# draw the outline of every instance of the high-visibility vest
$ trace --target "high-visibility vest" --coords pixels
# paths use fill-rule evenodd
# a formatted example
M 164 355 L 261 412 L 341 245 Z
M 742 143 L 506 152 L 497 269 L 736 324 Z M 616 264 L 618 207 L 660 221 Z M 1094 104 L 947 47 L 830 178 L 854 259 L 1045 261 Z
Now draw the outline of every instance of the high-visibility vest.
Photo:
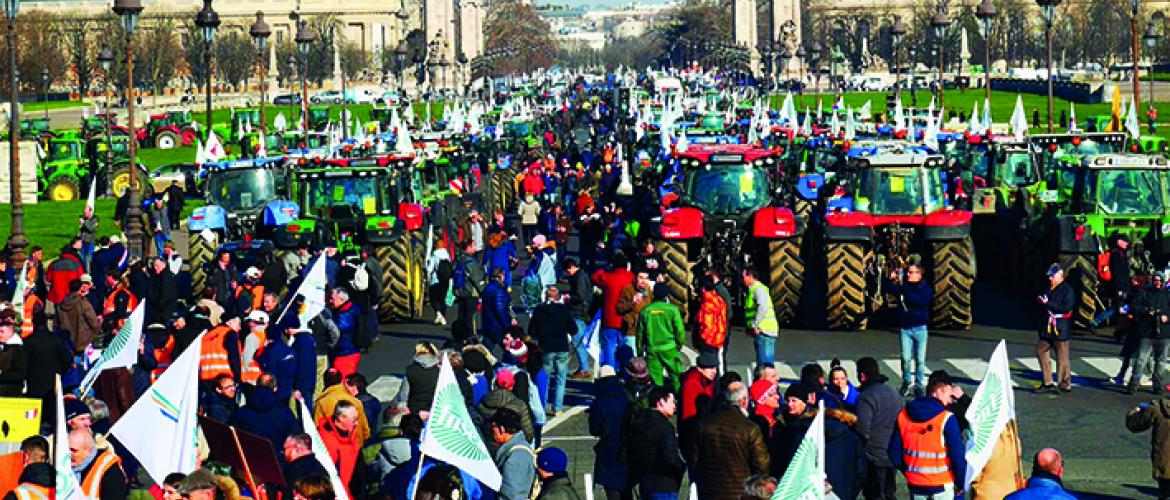
M 213 380 L 221 374 L 233 375 L 228 355 L 228 351 L 224 345 L 227 335 L 233 331 L 226 325 L 219 325 L 208 331 L 204 336 L 201 343 L 201 351 L 199 372 L 201 381 Z
M 49 500 L 53 497 L 52 490 L 49 488 L 34 484 L 28 483 L 22 483 L 15 488 L 13 492 L 17 500 Z
M 252 311 L 260 310 L 265 289 L 263 285 L 259 284 L 252 285 L 242 284 L 237 287 L 234 297 L 238 298 L 241 293 L 246 290 L 252 295 Z
M 115 466 L 121 468 L 121 461 L 119 457 L 110 450 L 104 450 L 99 453 L 94 462 L 89 472 L 83 479 L 81 486 L 81 490 L 84 496 L 90 498 L 100 498 L 101 481 L 106 472 Z
M 939 487 L 954 483 L 954 477 L 947 455 L 944 433 L 945 424 L 952 415 L 950 411 L 944 410 L 934 417 L 924 422 L 915 422 L 909 418 L 907 411 L 903 409 L 899 414 L 897 422 L 899 432 L 902 439 L 902 456 L 906 466 L 905 474 L 908 485 L 919 487 Z
M 762 290 L 764 295 L 768 298 L 768 307 L 764 318 L 759 321 L 758 328 L 761 331 L 775 333 L 779 332 L 779 327 L 768 289 L 763 283 L 757 281 L 749 287 L 745 300 L 745 318 L 746 322 L 749 326 L 755 324 L 755 320 L 757 305 L 755 299 L 757 290 Z
M 138 300 L 136 296 L 123 286 L 120 285 L 108 294 L 104 302 L 104 310 L 103 315 L 107 316 L 115 314 L 130 314 L 137 306 Z M 119 294 L 125 294 L 128 298 L 126 311 L 118 311 L 117 298 Z M 125 324 L 125 318 L 118 320 L 116 327 L 120 328 Z
M 253 355 L 251 360 L 246 363 L 241 372 L 241 378 L 243 382 L 254 385 L 257 381 L 262 371 L 257 359 L 262 353 L 267 341 L 265 330 L 261 329 L 259 330 L 254 330 L 249 334 L 258 336 L 259 342 L 259 347 Z
M 154 349 L 154 355 L 157 365 L 155 369 L 151 371 L 151 376 L 152 382 L 156 381 L 161 375 L 174 361 L 174 355 L 175 339 L 173 335 L 168 338 L 166 343 L 163 347 Z
M 43 308 L 43 303 L 40 298 L 35 294 L 30 294 L 25 299 L 22 309 L 21 326 L 20 335 L 22 339 L 26 339 L 33 333 L 35 328 L 34 317 L 38 306 Z

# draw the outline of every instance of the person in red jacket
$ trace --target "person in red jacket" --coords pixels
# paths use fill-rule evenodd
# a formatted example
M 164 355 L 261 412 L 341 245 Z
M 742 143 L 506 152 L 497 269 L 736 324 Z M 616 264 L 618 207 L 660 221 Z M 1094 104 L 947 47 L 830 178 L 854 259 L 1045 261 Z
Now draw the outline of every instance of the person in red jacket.
M 60 257 L 52 262 L 46 271 L 46 282 L 49 288 L 47 300 L 58 306 L 70 293 L 69 283 L 80 278 L 85 272 L 83 263 L 80 256 L 81 242 L 80 238 L 74 237 L 66 247 L 62 248 Z
M 351 492 L 358 457 L 363 443 L 355 437 L 355 432 L 360 417 L 358 408 L 348 401 L 340 401 L 335 407 L 331 418 L 321 418 L 318 422 L 318 431 L 331 459 L 336 466 L 341 479 L 346 488 L 350 498 L 354 498 Z
M 619 342 L 623 342 L 623 317 L 617 313 L 617 305 L 621 291 L 634 283 L 635 276 L 628 268 L 628 262 L 624 254 L 618 252 L 612 260 L 610 268 L 596 271 L 592 276 L 592 280 L 602 291 L 602 313 L 600 333 L 600 353 L 599 366 L 608 365 L 616 369 L 624 366 L 624 360 L 619 361 L 616 357 L 616 350 Z
M 680 445 L 684 447 L 689 444 L 694 435 L 702 416 L 700 412 L 710 404 L 714 395 L 719 363 L 719 357 L 713 352 L 701 352 L 696 361 L 696 366 L 692 367 L 682 375 L 679 394 L 678 432 Z

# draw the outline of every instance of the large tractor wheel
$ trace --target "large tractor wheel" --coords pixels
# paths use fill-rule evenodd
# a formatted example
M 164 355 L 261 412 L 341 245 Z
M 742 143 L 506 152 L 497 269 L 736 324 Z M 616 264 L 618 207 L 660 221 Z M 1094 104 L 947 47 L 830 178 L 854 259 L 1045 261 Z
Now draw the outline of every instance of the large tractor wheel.
M 79 199 L 80 193 L 80 188 L 76 179 L 68 176 L 62 175 L 49 182 L 45 187 L 44 192 L 46 197 L 52 201 L 75 201 Z
M 801 237 L 779 240 L 767 241 L 769 290 L 777 319 L 782 324 L 792 323 L 795 319 L 799 300 L 804 280 L 805 264 L 801 256 Z
M 163 130 L 156 134 L 153 141 L 156 148 L 161 149 L 172 149 L 178 146 L 181 142 L 179 134 L 169 130 Z
M 198 137 L 198 134 L 196 130 L 190 127 L 188 127 L 181 130 L 180 136 L 181 144 L 184 146 L 189 146 L 194 145 Z
M 389 245 L 385 246 L 380 246 L 375 249 L 375 255 L 382 269 L 382 281 L 383 291 L 379 306 L 379 320 L 386 322 L 411 317 L 411 294 L 408 274 L 411 257 L 411 244 L 408 236 L 404 236 Z
M 125 190 L 131 185 L 130 178 L 131 167 L 128 163 L 116 166 L 108 175 L 107 184 L 111 190 L 111 195 L 115 197 L 120 197 Z M 149 174 L 145 170 L 140 168 L 137 173 L 136 183 L 135 187 L 139 194 L 140 199 L 144 200 L 152 194 L 152 189 L 149 180 Z
M 1088 256 L 1079 254 L 1061 254 L 1059 260 L 1061 266 L 1064 270 L 1065 281 L 1072 286 L 1077 298 L 1072 317 L 1074 325 L 1083 328 L 1092 328 L 1094 317 L 1101 307 L 1101 301 L 1098 294 L 1098 280 L 1096 267 Z
M 864 330 L 867 326 L 868 317 L 866 281 L 864 272 L 866 256 L 862 243 L 829 243 L 827 247 L 826 256 L 827 268 L 827 318 L 829 327 L 836 329 L 853 329 Z
M 202 291 L 207 281 L 207 264 L 215 259 L 217 243 L 214 239 L 205 239 L 202 232 L 188 234 L 188 252 L 187 257 L 191 279 L 191 290 L 197 297 Z
M 486 215 L 491 219 L 496 211 L 505 211 L 504 197 L 503 188 L 500 177 L 497 172 L 492 172 L 489 178 L 490 199 L 488 207 L 490 213 Z
M 813 210 L 814 202 L 798 197 L 794 200 L 793 214 L 804 220 L 808 220 Z
M 411 301 L 411 311 L 410 318 L 415 320 L 422 319 L 424 313 L 426 285 L 425 280 L 425 267 L 422 247 L 425 236 L 418 232 L 411 232 L 411 247 L 412 251 L 407 274 Z
M 655 243 L 656 250 L 662 257 L 665 274 L 665 282 L 669 289 L 669 300 L 680 308 L 684 320 L 689 317 L 688 313 L 692 284 L 692 270 L 688 260 L 687 243 L 683 241 L 660 240 Z
M 958 240 L 932 242 L 934 271 L 933 276 L 934 300 L 933 298 L 931 323 L 935 328 L 968 329 L 972 325 L 971 291 L 975 278 L 975 257 L 970 237 Z

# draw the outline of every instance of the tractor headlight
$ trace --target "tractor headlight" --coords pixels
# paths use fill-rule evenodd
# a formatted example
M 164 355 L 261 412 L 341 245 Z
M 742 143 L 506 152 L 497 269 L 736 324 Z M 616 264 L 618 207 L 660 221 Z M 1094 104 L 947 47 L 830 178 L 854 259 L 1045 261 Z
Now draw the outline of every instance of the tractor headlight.
M 1164 234 L 1170 234 L 1170 223 L 1163 223 L 1161 226 L 1161 232 Z

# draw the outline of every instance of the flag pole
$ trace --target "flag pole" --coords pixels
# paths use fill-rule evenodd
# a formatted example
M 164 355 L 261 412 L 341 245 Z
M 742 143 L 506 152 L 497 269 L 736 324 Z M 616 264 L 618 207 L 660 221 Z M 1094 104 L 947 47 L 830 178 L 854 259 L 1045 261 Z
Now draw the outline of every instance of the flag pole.
M 247 459 L 242 449 L 238 436 L 236 428 L 229 426 L 237 452 L 239 453 L 246 477 L 249 486 L 254 495 L 258 496 L 259 500 L 267 500 L 267 495 L 257 490 L 254 479 L 249 467 Z
M 421 478 L 422 467 L 425 460 L 426 454 L 420 451 L 420 454 L 418 464 L 414 478 L 414 487 L 410 494 L 410 499 L 415 500 L 417 497 L 417 491 L 419 487 L 419 482 Z

